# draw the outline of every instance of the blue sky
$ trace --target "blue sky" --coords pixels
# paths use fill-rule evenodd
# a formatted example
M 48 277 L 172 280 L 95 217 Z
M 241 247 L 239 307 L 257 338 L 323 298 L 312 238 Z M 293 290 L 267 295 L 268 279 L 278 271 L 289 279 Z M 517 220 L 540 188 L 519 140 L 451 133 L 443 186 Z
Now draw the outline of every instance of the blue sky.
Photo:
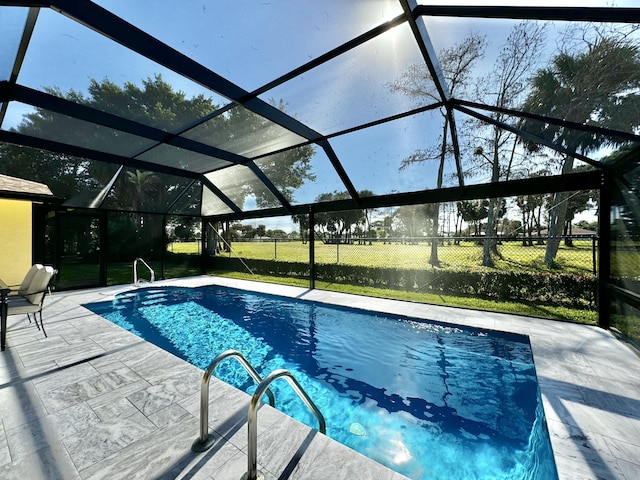
M 96 2 L 249 91 L 336 47 L 351 38 L 401 13 L 399 3 L 394 0 L 349 1 L 339 0 L 307 1 L 291 0 L 256 2 L 252 0 L 229 0 L 213 2 L 183 0 L 176 9 L 176 2 L 168 0 L 144 0 L 129 2 L 118 0 L 100 0 Z M 402 111 L 409 101 L 389 94 L 389 83 L 410 64 L 421 60 L 405 24 L 388 32 L 382 37 L 332 62 L 327 68 L 308 73 L 264 95 L 263 99 L 282 98 L 288 103 L 288 112 L 325 134 Z M 90 79 L 108 79 L 121 85 L 127 82 L 137 83 L 158 73 L 175 88 L 191 96 L 203 93 L 221 105 L 227 101 L 213 92 L 138 55 L 52 10 L 43 8 L 17 82 L 35 88 L 54 85 L 65 91 L 72 89 L 85 93 Z M 438 124 L 433 122 L 409 124 L 405 122 L 361 132 L 348 138 L 335 138 L 333 143 L 347 171 L 357 177 L 356 188 L 373 190 L 377 193 L 421 189 L 433 182 L 434 165 L 427 165 L 400 175 L 397 167 L 408 152 L 428 147 L 439 131 Z M 500 46 L 515 22 L 500 20 L 439 19 L 424 19 L 436 51 L 451 47 L 471 31 L 486 35 L 490 41 L 485 60 L 479 66 L 478 74 L 490 71 Z M 341 189 L 330 166 L 319 158 L 315 167 L 319 179 L 328 178 L 327 183 L 307 186 L 308 190 L 299 201 L 308 202 L 329 187 Z M 538 0 L 535 5 L 568 6 L 608 6 L 611 2 L 604 0 Z M 16 125 L 28 108 L 12 103 L 2 128 L 10 128 Z M 550 35 L 549 49 L 539 54 L 542 62 L 554 52 L 554 35 Z M 429 1 L 428 4 L 480 4 L 476 1 Z M 640 0 L 616 0 L 615 6 L 640 6 Z M 487 5 L 532 5 L 529 1 L 500 2 L 496 0 Z M 356 100 L 358 108 L 343 99 Z M 564 28 L 561 23 L 552 28 Z

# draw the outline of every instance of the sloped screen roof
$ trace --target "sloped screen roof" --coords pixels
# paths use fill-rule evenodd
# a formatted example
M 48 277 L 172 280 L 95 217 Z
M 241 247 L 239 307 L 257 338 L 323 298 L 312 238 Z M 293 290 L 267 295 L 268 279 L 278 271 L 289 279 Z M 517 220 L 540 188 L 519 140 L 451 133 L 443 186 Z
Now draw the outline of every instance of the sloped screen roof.
M 45 183 L 71 206 L 222 216 L 284 215 L 305 212 L 310 204 L 357 208 L 383 196 L 386 203 L 443 189 L 565 174 L 573 171 L 605 168 L 611 152 L 640 143 L 640 10 L 634 1 L 619 0 L 614 8 L 604 0 L 539 2 L 536 7 L 517 7 L 517 2 L 471 2 L 396 0 L 283 0 L 269 3 L 240 0 L 41 1 L 0 1 L 0 172 Z M 153 203 L 136 200 L 135 192 L 157 192 Z

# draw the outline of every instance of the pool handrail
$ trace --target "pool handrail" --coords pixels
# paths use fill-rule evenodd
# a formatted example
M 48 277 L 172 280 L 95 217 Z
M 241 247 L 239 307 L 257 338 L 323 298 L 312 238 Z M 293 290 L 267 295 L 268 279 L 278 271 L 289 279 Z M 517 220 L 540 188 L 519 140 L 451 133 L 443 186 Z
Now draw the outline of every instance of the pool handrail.
M 257 384 L 261 384 L 263 379 L 243 355 L 242 353 L 236 350 L 227 350 L 214 358 L 205 371 L 201 383 L 200 414 L 200 436 L 192 443 L 192 451 L 197 452 L 203 452 L 209 449 L 215 441 L 214 436 L 208 433 L 209 392 L 209 382 L 212 374 L 219 363 L 228 358 L 235 358 Z M 268 395 L 270 406 L 275 407 L 275 398 L 270 388 L 262 393 Z
M 150 283 L 153 283 L 155 280 L 155 273 L 153 269 L 149 266 L 145 260 L 139 257 L 134 260 L 133 265 L 133 282 L 135 286 L 139 285 L 139 283 L 137 271 L 137 265 L 139 260 L 144 266 L 146 266 L 150 273 Z
M 270 384 L 278 378 L 285 378 L 299 397 L 314 415 L 318 421 L 320 433 L 326 434 L 326 423 L 324 417 L 316 405 L 311 399 L 292 373 L 284 369 L 279 369 L 273 371 L 262 380 L 259 384 L 251 399 L 248 414 L 248 470 L 243 476 L 241 480 L 261 480 L 265 478 L 263 473 L 257 470 L 257 408 L 261 397 L 268 389 Z

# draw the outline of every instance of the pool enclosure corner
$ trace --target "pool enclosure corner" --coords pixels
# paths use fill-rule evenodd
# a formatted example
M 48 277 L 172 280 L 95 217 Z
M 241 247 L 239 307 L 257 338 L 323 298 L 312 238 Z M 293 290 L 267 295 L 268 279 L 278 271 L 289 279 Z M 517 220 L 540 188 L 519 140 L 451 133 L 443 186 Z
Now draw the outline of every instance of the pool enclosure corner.
M 564 0 L 531 7 L 443 1 L 373 0 L 354 2 L 285 1 L 272 3 L 172 1 L 137 2 L 52 0 L 48 2 L 0 0 L 0 41 L 5 47 L 0 62 L 0 174 L 46 184 L 54 198 L 20 194 L 20 199 L 33 202 L 33 260 L 56 266 L 58 290 L 132 282 L 134 259 L 142 258 L 163 278 L 230 271 L 301 280 L 312 289 L 318 283 L 459 296 L 597 310 L 597 323 L 640 341 L 640 210 L 639 206 L 640 116 L 640 9 L 633 0 L 593 1 L 582 8 Z M 590 214 L 584 232 L 573 234 L 577 216 Z

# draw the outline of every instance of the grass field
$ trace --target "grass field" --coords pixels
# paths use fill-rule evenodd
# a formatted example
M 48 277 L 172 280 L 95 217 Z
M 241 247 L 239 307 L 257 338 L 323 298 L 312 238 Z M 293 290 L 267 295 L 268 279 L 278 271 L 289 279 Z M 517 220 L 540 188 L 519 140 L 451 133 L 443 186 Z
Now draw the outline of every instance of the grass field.
M 415 268 L 421 266 L 430 267 L 429 262 L 431 247 L 428 243 L 412 244 L 384 244 L 379 242 L 361 245 L 332 245 L 315 242 L 315 262 L 322 264 L 342 264 L 386 268 Z M 496 270 L 522 270 L 545 271 L 582 274 L 589 274 L 594 272 L 593 247 L 591 240 L 574 241 L 574 247 L 560 246 L 555 264 L 551 266 L 544 264 L 545 245 L 524 246 L 519 242 L 505 242 L 498 246 L 499 256 L 494 258 Z M 309 246 L 300 242 L 233 242 L 230 256 L 251 259 L 309 263 Z M 471 267 L 481 267 L 483 246 L 475 242 L 461 242 L 460 245 L 438 245 L 438 255 L 442 268 Z M 177 253 L 198 253 L 199 243 L 173 243 L 168 250 Z
M 563 320 L 589 324 L 597 324 L 597 314 L 595 310 L 574 309 L 549 305 L 491 300 L 467 297 L 382 289 L 316 281 L 316 288 L 349 293 L 410 301 Z M 430 244 L 417 244 L 327 245 L 316 241 L 315 248 L 315 263 L 358 265 L 385 268 L 415 268 L 423 265 L 429 268 Z M 591 274 L 593 270 L 593 247 L 590 240 L 574 242 L 574 247 L 560 246 L 556 264 L 550 267 L 543 263 L 545 245 L 524 247 L 518 242 L 505 243 L 498 246 L 501 257 L 496 258 L 496 270 L 525 270 Z M 234 242 L 229 256 L 249 259 L 286 261 L 308 263 L 309 259 L 308 245 L 300 242 Z M 440 245 L 438 251 L 443 268 L 481 268 L 482 246 L 474 242 L 463 242 L 459 245 Z M 254 275 L 247 272 L 215 271 L 214 274 L 227 277 L 308 287 L 308 279 Z M 177 253 L 196 254 L 199 246 L 195 243 L 173 244 L 171 251 Z

